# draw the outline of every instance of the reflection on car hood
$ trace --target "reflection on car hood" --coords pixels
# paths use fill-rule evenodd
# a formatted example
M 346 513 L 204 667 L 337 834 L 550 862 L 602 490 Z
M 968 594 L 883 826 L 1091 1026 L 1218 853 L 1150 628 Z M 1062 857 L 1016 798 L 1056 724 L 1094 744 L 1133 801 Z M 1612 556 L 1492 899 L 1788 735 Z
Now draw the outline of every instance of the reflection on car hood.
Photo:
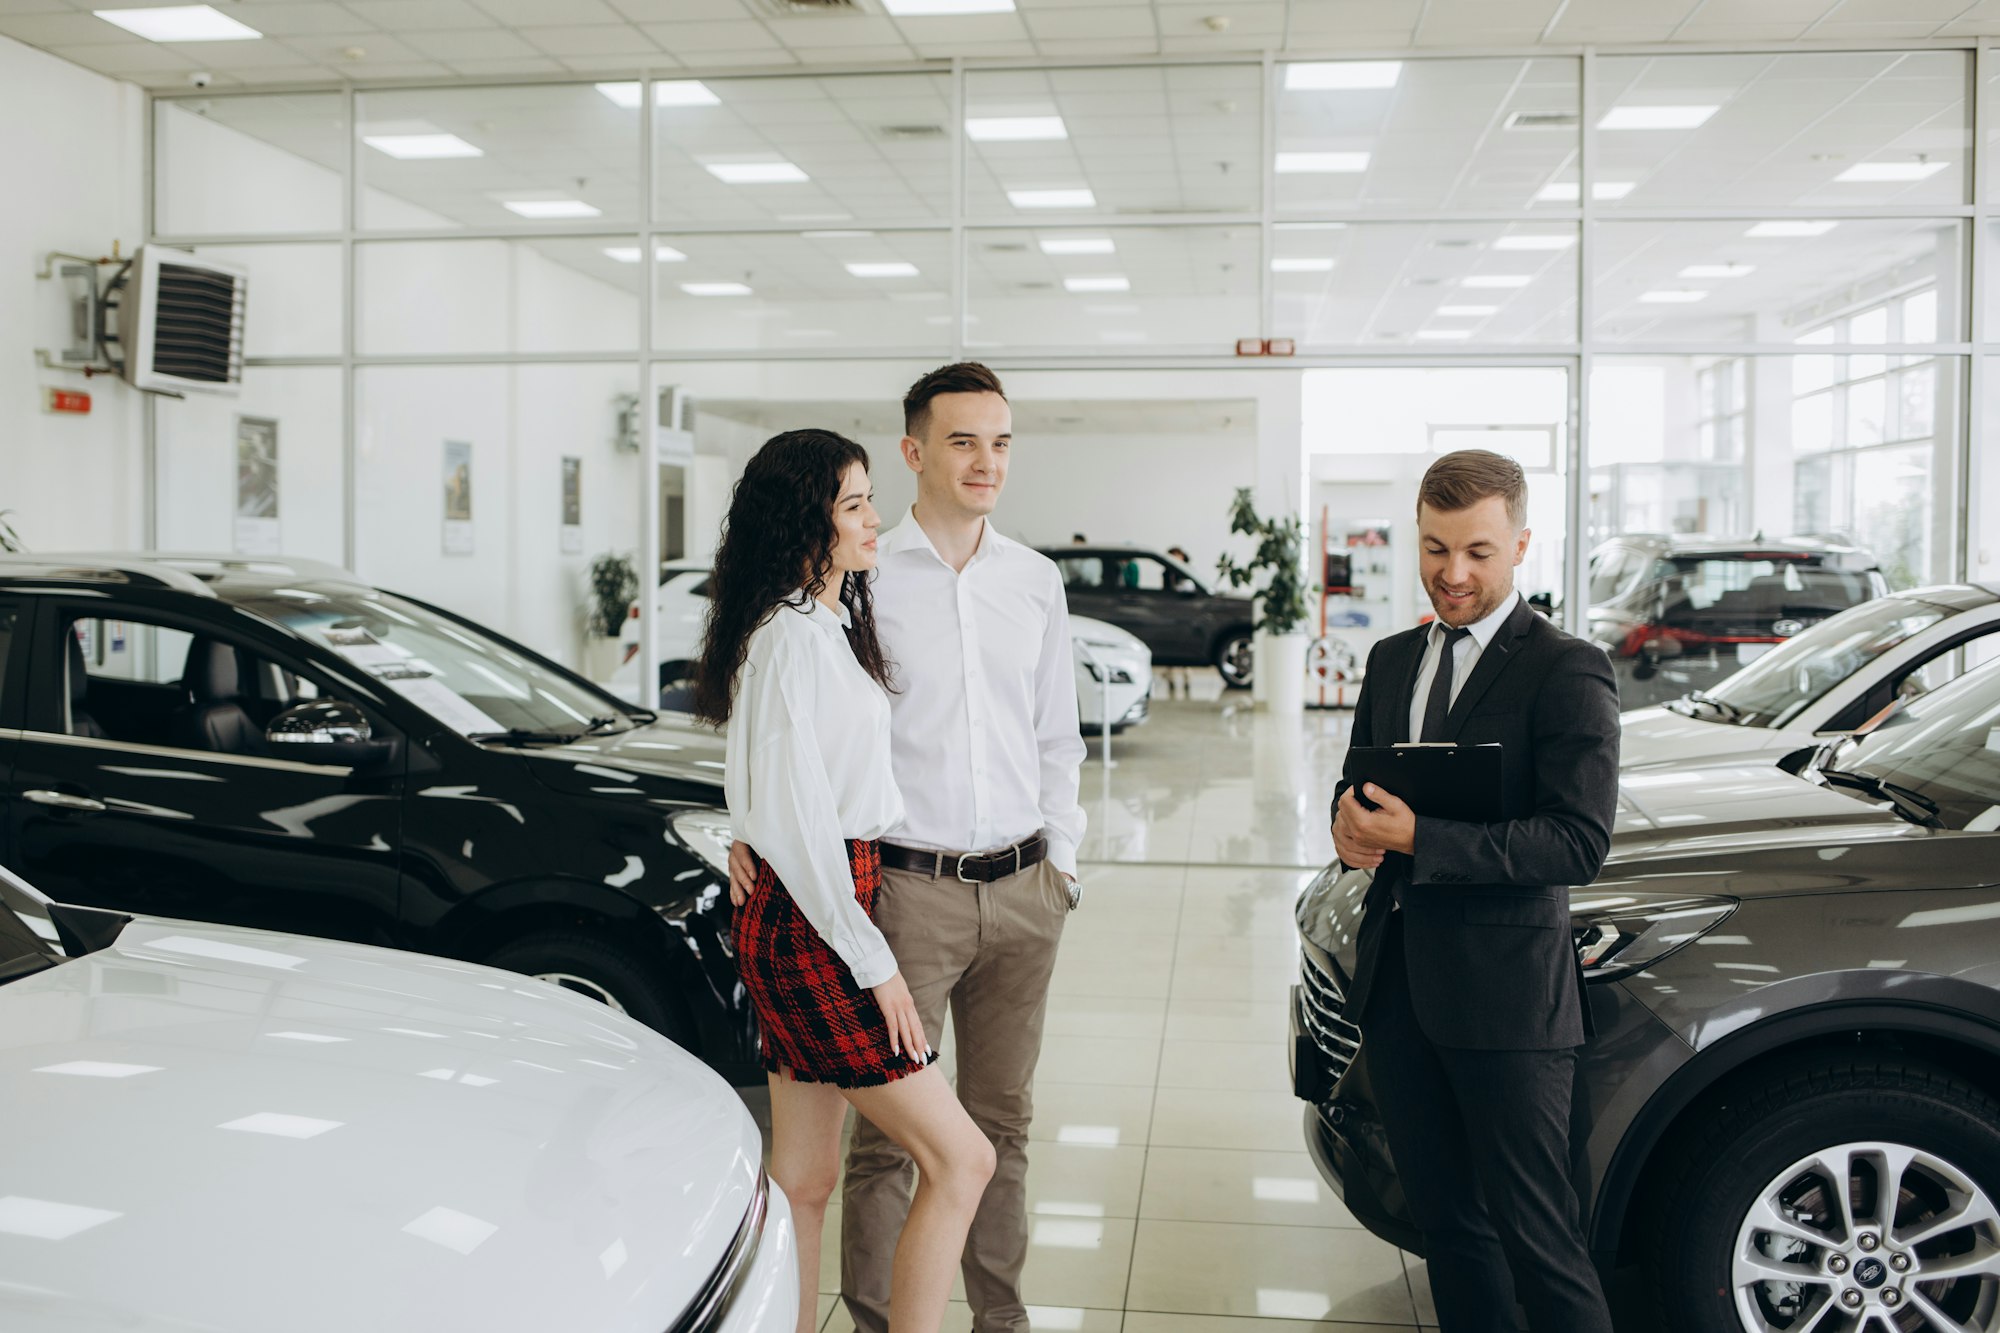
M 1138 637 L 1115 625 L 1098 619 L 1073 614 L 1068 618 L 1072 639 L 1088 642 L 1093 645 L 1136 650 L 1143 649 L 1145 645 Z
M 713 789 L 714 800 L 719 804 L 724 773 L 725 743 L 722 734 L 684 714 L 662 713 L 658 722 L 618 733 L 585 737 L 565 745 L 524 746 L 520 752 L 536 760 L 530 769 L 539 780 L 560 790 L 582 793 L 613 791 L 637 777 L 665 778 Z
M 8 1109 L 0 1206 L 0 1327 L 16 1333 L 109 1329 L 398 1333 L 442 1329 L 656 1333 L 669 1326 L 721 1259 L 750 1203 L 759 1172 L 760 1134 L 741 1103 L 719 1078 L 656 1033 L 559 989 L 489 968 L 359 946 L 181 922 L 140 919 L 109 949 L 0 987 L 0 1095 Z
M 1818 846 L 1833 840 L 1878 840 L 1925 832 L 1865 798 L 1790 775 L 1771 758 L 1633 771 L 1622 773 L 1611 857 L 1620 861 L 1640 854 L 1714 851 L 1741 847 Z
M 1773 751 L 1782 754 L 1812 744 L 1812 738 L 1770 728 L 1742 726 L 1692 717 L 1661 707 L 1626 711 L 1621 717 L 1620 764 L 1626 770 L 1662 765 L 1721 760 Z

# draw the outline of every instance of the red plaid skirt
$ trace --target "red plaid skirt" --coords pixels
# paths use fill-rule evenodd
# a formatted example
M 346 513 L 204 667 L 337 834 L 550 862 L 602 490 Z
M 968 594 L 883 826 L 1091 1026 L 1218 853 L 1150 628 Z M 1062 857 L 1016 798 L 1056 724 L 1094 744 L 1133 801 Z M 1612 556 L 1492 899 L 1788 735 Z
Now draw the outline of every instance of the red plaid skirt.
M 849 969 L 802 914 L 768 862 L 759 858 L 758 878 L 750 900 L 734 912 L 733 935 L 739 972 L 762 1028 L 763 1065 L 772 1073 L 787 1068 L 796 1081 L 832 1084 L 844 1088 L 879 1086 L 915 1072 L 924 1066 L 890 1052 L 886 1021 L 871 991 L 857 986 Z M 848 853 L 858 903 L 872 916 L 874 896 L 880 883 L 880 844 L 871 840 L 849 840 Z

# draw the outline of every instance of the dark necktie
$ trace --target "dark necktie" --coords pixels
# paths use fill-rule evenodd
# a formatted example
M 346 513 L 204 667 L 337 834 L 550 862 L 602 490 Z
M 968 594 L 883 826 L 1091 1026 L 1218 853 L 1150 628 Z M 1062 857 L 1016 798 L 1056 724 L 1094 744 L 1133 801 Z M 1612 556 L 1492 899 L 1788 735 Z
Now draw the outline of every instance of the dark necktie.
M 1455 673 L 1455 650 L 1457 645 L 1471 634 L 1470 628 L 1448 629 L 1429 692 L 1419 741 L 1430 742 L 1446 740 L 1446 721 L 1450 709 L 1452 684 Z

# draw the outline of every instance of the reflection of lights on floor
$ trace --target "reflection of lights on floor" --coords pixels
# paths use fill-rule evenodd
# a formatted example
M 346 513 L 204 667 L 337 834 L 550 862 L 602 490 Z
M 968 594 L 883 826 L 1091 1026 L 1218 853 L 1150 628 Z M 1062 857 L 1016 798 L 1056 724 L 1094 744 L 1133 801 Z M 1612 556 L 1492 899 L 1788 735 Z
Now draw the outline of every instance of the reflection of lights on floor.
M 1045 1220 L 1035 1222 L 1032 1234 L 1032 1244 L 1038 1247 L 1055 1249 L 1096 1250 L 1103 1248 L 1104 1226 L 1100 1221 Z
M 1262 1317 L 1304 1319 L 1322 1319 L 1330 1312 L 1332 1302 L 1327 1294 L 1319 1292 L 1259 1288 L 1257 1294 L 1258 1315 Z
M 1121 1140 L 1120 1130 L 1114 1126 L 1064 1125 L 1058 1131 L 1057 1142 L 1074 1146 L 1117 1147 Z
M 1258 1177 L 1253 1179 L 1252 1186 L 1253 1197 L 1259 1201 L 1281 1203 L 1315 1204 L 1320 1201 L 1318 1181 L 1301 1178 L 1280 1178 Z
M 1082 1308 L 1070 1307 L 1051 1307 L 1030 1305 L 1025 1308 L 1032 1328 L 1054 1330 L 1059 1332 L 1083 1329 L 1085 1312 Z
M 1104 1206 L 1100 1204 L 1046 1201 L 1036 1205 L 1034 1210 L 1037 1214 L 1047 1216 L 1089 1218 L 1102 1218 L 1106 1215 Z

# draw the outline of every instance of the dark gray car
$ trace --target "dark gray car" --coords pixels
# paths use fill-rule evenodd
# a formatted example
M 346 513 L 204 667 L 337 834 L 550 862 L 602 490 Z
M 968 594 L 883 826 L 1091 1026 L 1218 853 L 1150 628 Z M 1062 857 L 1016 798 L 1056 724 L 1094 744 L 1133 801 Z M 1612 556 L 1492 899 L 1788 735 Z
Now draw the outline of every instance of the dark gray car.
M 1184 563 L 1160 553 L 1136 547 L 1076 545 L 1041 549 L 1062 571 L 1070 613 L 1111 623 L 1145 641 L 1158 667 L 1215 666 L 1228 689 L 1248 689 L 1254 680 L 1252 599 L 1214 590 Z
M 1763 762 L 1627 774 L 1611 860 L 1597 883 L 1572 895 L 1573 933 L 1597 1032 L 1579 1061 L 1575 1174 L 1593 1250 L 1604 1268 L 1641 1263 L 1672 1333 L 1901 1333 L 2000 1330 L 2000 834 L 2000 662 L 1922 699 L 1873 734 Z M 1294 1087 L 1308 1103 L 1304 1135 L 1321 1172 L 1371 1232 L 1421 1252 L 1368 1087 L 1364 1035 L 1343 1012 L 1365 879 L 1332 866 L 1298 900 L 1303 972 L 1292 1014 Z

